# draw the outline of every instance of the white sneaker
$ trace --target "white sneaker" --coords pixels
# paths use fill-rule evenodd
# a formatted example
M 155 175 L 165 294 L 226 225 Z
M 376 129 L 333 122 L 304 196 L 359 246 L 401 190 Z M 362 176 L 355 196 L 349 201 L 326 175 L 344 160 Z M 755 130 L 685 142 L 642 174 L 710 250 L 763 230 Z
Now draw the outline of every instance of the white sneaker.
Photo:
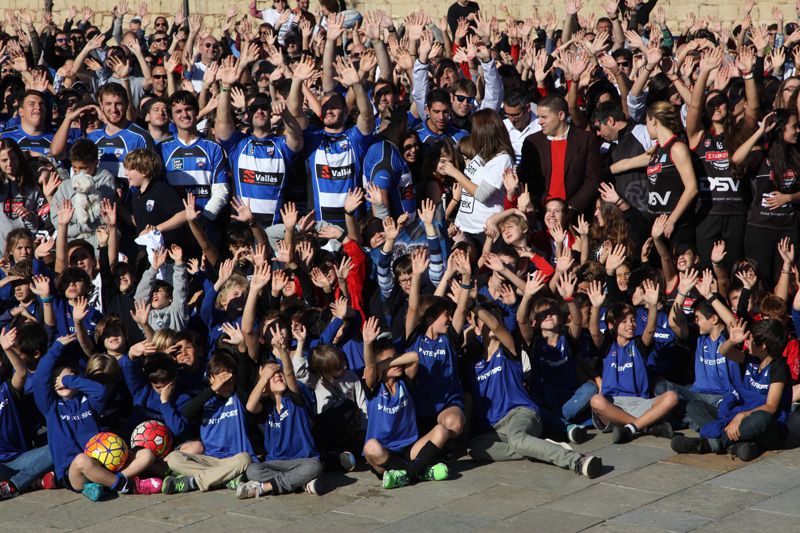
M 543 440 L 545 440 L 545 441 L 559 446 L 565 449 L 572 451 L 574 451 L 571 445 L 565 442 L 558 442 L 548 438 Z
M 241 499 L 258 498 L 262 497 L 263 491 L 262 485 L 260 482 L 251 480 L 240 484 L 236 490 L 237 498 Z
M 314 478 L 305 485 L 305 492 L 316 495 L 318 495 L 318 489 L 317 485 L 318 481 L 318 478 Z

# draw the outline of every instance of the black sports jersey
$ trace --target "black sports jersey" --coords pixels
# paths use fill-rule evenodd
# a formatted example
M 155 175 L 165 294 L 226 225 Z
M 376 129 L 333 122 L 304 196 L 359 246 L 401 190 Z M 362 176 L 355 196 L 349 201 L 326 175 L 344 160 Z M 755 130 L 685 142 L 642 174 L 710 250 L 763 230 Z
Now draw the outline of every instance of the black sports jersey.
M 787 169 L 780 181 L 776 181 L 775 173 L 768 158 L 762 152 L 760 164 L 750 177 L 752 193 L 752 200 L 747 215 L 747 224 L 752 226 L 779 229 L 788 229 L 797 225 L 796 208 L 791 202 L 775 209 L 770 209 L 765 202 L 772 195 L 779 192 L 791 193 L 800 189 L 800 177 L 794 169 Z
M 684 190 L 684 186 L 679 172 L 671 158 L 671 150 L 678 138 L 674 136 L 663 146 L 657 145 L 656 151 L 651 158 L 646 170 L 647 180 L 648 212 L 655 217 L 664 214 L 671 214 Z
M 732 177 L 729 153 L 724 143 L 724 134 L 715 135 L 713 131 L 706 131 L 701 138 L 697 146 L 692 149 L 696 155 L 699 164 L 695 165 L 698 180 L 700 211 L 707 214 L 716 215 L 743 215 L 746 210 L 741 181 Z

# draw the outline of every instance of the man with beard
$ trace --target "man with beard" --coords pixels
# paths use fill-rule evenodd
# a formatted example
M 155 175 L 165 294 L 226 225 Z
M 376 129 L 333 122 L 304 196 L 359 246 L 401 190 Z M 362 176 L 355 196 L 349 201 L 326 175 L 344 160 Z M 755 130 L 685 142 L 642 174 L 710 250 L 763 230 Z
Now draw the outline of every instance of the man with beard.
M 0 133 L 0 138 L 9 138 L 15 140 L 21 149 L 32 153 L 46 156 L 50 154 L 54 132 L 45 129 L 46 117 L 46 102 L 45 95 L 39 91 L 27 89 L 18 107 L 18 112 L 20 123 L 16 126 Z
M 266 95 L 259 93 L 247 102 L 247 114 L 252 127 L 250 134 L 241 133 L 235 128 L 230 95 L 231 85 L 237 81 L 238 73 L 232 60 L 225 61 L 218 74 L 221 82 L 215 129 L 217 138 L 226 152 L 233 175 L 233 182 L 236 195 L 249 207 L 255 217 L 253 223 L 267 227 L 280 222 L 280 213 L 288 180 L 288 173 L 295 155 L 303 149 L 303 131 L 291 112 L 302 113 L 302 98 L 301 93 L 303 81 L 313 74 L 313 60 L 306 58 L 295 65 L 292 75 L 292 84 L 286 106 L 281 105 L 271 106 Z M 284 120 L 284 135 L 273 135 L 272 118 Z M 270 115 L 273 108 L 277 113 Z
M 146 100 L 142 107 L 141 115 L 144 119 L 148 126 L 148 130 L 156 146 L 168 140 L 171 140 L 173 135 L 170 129 L 170 120 L 168 110 L 168 103 L 166 99 L 158 96 Z
M 57 159 L 63 158 L 66 153 L 70 125 L 74 119 L 86 112 L 96 112 L 104 123 L 104 127 L 93 131 L 85 136 L 97 145 L 100 158 L 100 168 L 107 170 L 116 177 L 117 189 L 123 193 L 123 197 L 127 193 L 128 185 L 124 170 L 123 161 L 126 155 L 137 148 L 153 148 L 153 140 L 147 131 L 127 119 L 126 114 L 129 105 L 127 92 L 122 85 L 115 83 L 108 83 L 99 89 L 97 96 L 99 105 L 93 104 L 76 109 L 64 120 L 54 136 L 51 145 L 51 155 Z

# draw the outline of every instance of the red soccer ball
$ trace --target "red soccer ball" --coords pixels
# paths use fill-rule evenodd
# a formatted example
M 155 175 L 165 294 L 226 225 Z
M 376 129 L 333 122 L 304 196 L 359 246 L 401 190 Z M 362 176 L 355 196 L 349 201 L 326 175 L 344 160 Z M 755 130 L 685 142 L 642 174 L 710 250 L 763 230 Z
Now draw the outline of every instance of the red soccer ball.
M 170 430 L 164 423 L 156 420 L 151 420 L 140 423 L 134 430 L 131 436 L 131 448 L 141 447 L 149 449 L 154 452 L 158 458 L 162 458 L 171 452 L 173 438 Z

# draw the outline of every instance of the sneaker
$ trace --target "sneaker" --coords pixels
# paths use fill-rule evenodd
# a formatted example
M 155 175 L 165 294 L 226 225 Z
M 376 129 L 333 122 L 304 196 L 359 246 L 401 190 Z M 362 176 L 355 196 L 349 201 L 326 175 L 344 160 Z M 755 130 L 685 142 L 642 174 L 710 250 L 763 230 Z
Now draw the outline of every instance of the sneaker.
M 19 494 L 15 486 L 9 481 L 0 481 L 0 501 L 8 499 L 15 497 Z
M 253 481 L 246 481 L 248 482 L 241 483 L 236 490 L 236 494 L 238 499 L 260 498 L 263 494 L 263 488 L 261 482 Z
M 162 486 L 162 493 L 166 494 L 185 493 L 190 492 L 192 489 L 190 485 L 188 476 L 168 476 L 163 479 Z
M 82 494 L 88 499 L 94 502 L 99 501 L 104 496 L 105 492 L 105 487 L 97 483 L 89 482 L 90 483 L 85 483 L 82 490 Z
M 574 451 L 572 447 L 569 443 L 556 441 L 546 437 L 545 441 L 550 443 L 561 447 L 567 450 Z
M 384 472 L 382 480 L 384 489 L 392 489 L 407 486 L 409 482 L 408 476 L 406 470 L 388 470 Z
M 161 479 L 153 477 L 144 479 L 137 477 L 133 478 L 136 494 L 148 495 L 157 494 L 162 492 L 163 481 Z
M 227 482 L 226 481 L 225 487 L 231 490 L 237 490 L 240 485 L 246 481 L 246 478 L 244 474 L 241 474 L 233 478 Z
M 353 453 L 345 451 L 339 454 L 339 461 L 341 466 L 345 472 L 350 472 L 355 468 L 356 464 L 356 459 Z
M 449 471 L 447 466 L 443 463 L 437 463 L 429 468 L 420 475 L 420 480 L 425 481 L 440 481 L 448 479 L 449 475 Z
M 693 453 L 700 453 L 701 449 L 701 438 L 691 438 L 681 434 L 672 436 L 670 446 L 673 451 L 680 454 Z
M 645 433 L 656 437 L 665 438 L 671 439 L 674 435 L 673 426 L 668 422 L 662 422 L 650 426 L 646 429 Z
M 574 468 L 575 473 L 586 476 L 591 479 L 599 476 L 602 471 L 602 462 L 601 457 L 581 455 L 577 461 Z
M 731 453 L 743 461 L 748 462 L 756 458 L 761 454 L 758 445 L 754 442 L 737 442 L 731 446 Z
M 629 442 L 633 439 L 634 435 L 630 428 L 626 426 L 620 425 L 614 425 L 612 429 L 612 440 L 614 444 L 620 444 Z
M 50 490 L 54 489 L 56 484 L 54 472 L 50 471 L 45 474 L 40 478 L 34 481 L 32 488 L 42 490 Z
M 586 442 L 587 438 L 587 432 L 585 427 L 576 424 L 572 424 L 567 427 L 567 434 L 569 441 L 575 444 L 580 444 Z
M 314 478 L 305 485 L 305 492 L 316 495 L 318 495 L 318 479 Z

